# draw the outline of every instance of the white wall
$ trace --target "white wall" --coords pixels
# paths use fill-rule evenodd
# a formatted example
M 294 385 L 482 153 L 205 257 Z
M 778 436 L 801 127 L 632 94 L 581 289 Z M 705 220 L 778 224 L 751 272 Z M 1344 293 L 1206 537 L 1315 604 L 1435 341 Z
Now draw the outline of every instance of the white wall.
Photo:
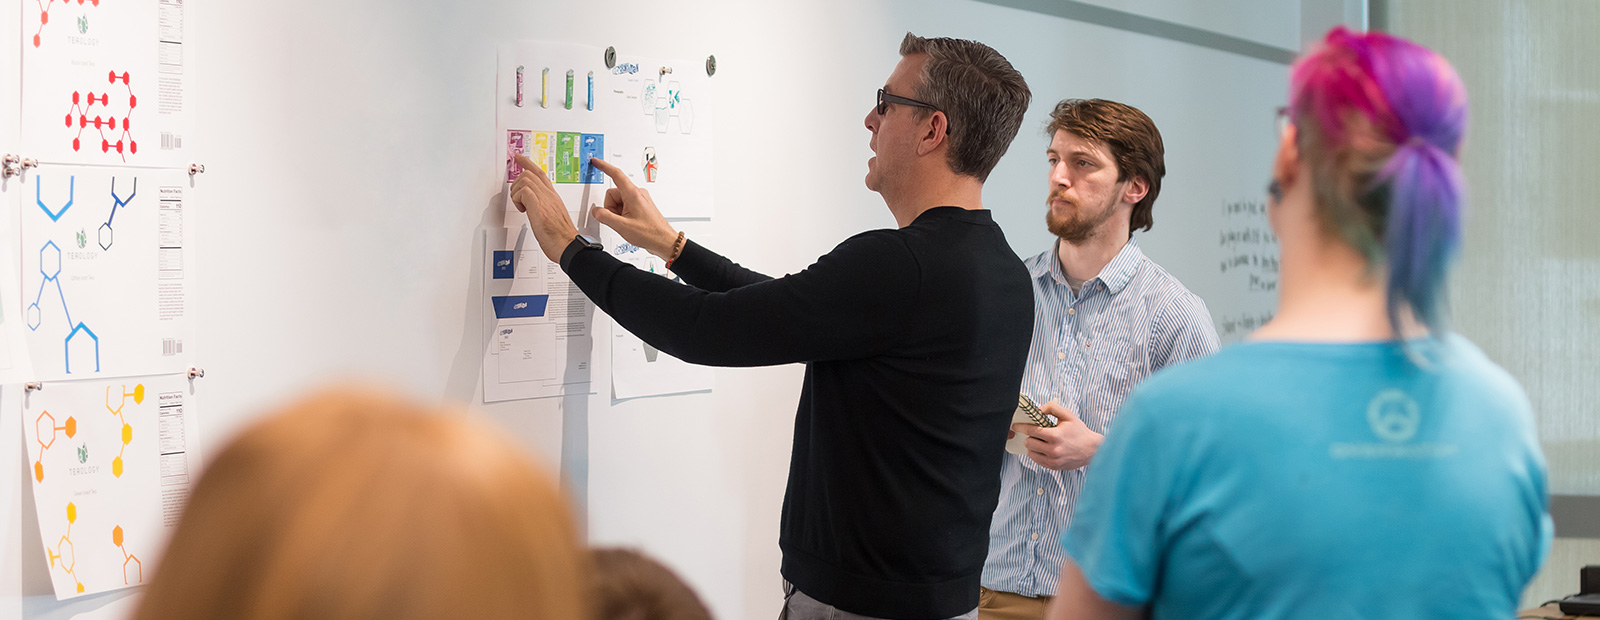
M 1144 108 L 1165 132 L 1169 170 L 1152 234 L 1142 236 L 1147 252 L 1202 294 L 1216 290 L 1213 210 L 1224 199 L 1259 198 L 1268 173 L 1273 107 L 1281 103 L 1288 73 L 1283 65 L 966 0 L 606 2 L 286 1 L 192 3 L 193 40 L 199 49 L 196 158 L 209 170 L 198 182 L 200 361 L 209 374 L 199 385 L 207 454 L 262 412 L 321 383 L 353 377 L 381 380 L 419 398 L 476 404 L 482 347 L 478 229 L 494 216 L 500 155 L 493 132 L 495 45 L 524 37 L 618 46 L 656 57 L 719 58 L 716 250 L 774 276 L 798 270 L 853 232 L 894 225 L 881 202 L 861 185 L 869 152 L 862 120 L 894 62 L 903 32 L 982 39 L 1006 54 L 1028 79 L 1036 97 L 1018 139 L 990 180 L 985 199 L 1021 256 L 1043 251 L 1052 240 L 1042 225 L 1044 121 L 1052 103 L 1067 96 L 1111 98 Z M 640 545 L 683 572 L 723 619 L 771 617 L 780 600 L 776 538 L 801 367 L 719 370 L 715 393 L 611 403 L 605 381 L 587 404 L 587 426 L 563 423 L 558 400 L 475 405 L 555 469 L 562 460 L 587 494 L 589 534 L 598 543 Z M 13 475 L 0 488 L 9 507 L 0 516 L 0 617 L 60 618 L 122 598 L 115 594 L 61 606 L 51 599 L 26 484 Z M 1108 2 L 1104 4 L 1293 49 L 1301 31 L 1299 0 L 1233 0 L 1201 12 L 1184 2 Z M 17 28 L 0 21 L 0 49 L 14 50 Z M 0 462 L 20 463 L 17 441 L 0 446 Z M 596 378 L 605 378 L 605 347 L 599 347 Z M 9 406 L 0 424 L 18 427 Z

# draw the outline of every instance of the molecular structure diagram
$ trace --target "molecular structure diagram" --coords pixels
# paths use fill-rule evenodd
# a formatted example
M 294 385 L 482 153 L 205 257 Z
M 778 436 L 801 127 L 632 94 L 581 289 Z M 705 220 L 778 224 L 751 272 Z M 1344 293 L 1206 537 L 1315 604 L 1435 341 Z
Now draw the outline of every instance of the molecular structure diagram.
M 35 48 L 40 48 L 42 41 L 41 36 L 45 26 L 49 23 L 50 10 L 56 0 L 36 0 L 39 6 L 40 12 L 40 24 L 33 38 L 33 44 Z M 74 1 L 81 6 L 87 2 L 93 6 L 98 7 L 100 0 L 61 0 L 64 7 Z
M 109 250 L 114 242 L 112 225 L 118 208 L 127 206 L 137 196 L 137 176 L 133 181 L 133 190 L 126 198 L 118 197 L 115 187 L 116 179 L 112 178 L 111 187 L 111 195 L 113 202 L 110 214 L 106 222 L 99 228 L 99 244 L 103 250 Z
M 123 571 L 125 585 L 131 585 L 135 583 L 142 583 L 142 563 L 135 555 L 128 553 L 124 545 L 124 535 L 121 526 L 115 526 L 112 533 L 112 539 L 115 545 L 121 550 L 124 557 Z M 132 579 L 129 572 L 130 564 L 133 568 Z
M 44 468 L 42 462 L 44 453 L 52 447 L 57 438 L 56 431 L 64 431 L 67 438 L 72 438 L 76 435 L 77 426 L 75 418 L 69 416 L 61 426 L 56 426 L 57 420 L 47 411 L 43 411 L 36 420 L 36 440 L 40 446 L 39 458 L 34 465 L 34 474 L 36 481 L 42 482 L 44 477 Z M 49 440 L 45 439 L 48 434 Z
M 137 104 L 137 98 L 132 92 L 129 72 L 117 73 L 111 70 L 108 74 L 108 82 L 113 86 L 120 81 L 127 91 L 127 112 L 119 120 L 109 109 L 111 92 L 103 92 L 98 95 L 91 91 L 85 94 L 75 90 L 71 96 L 72 107 L 65 116 L 65 124 L 68 129 L 77 128 L 77 133 L 72 141 L 73 151 L 80 151 L 83 132 L 91 126 L 101 135 L 101 149 L 104 154 L 115 150 L 125 163 L 128 154 L 137 154 L 138 147 L 130 131 L 130 117 Z M 105 118 L 96 114 L 93 118 L 89 117 L 96 105 L 107 108 Z M 112 143 L 107 136 L 107 130 L 115 132 L 120 126 L 121 134 L 111 134 L 117 139 Z
M 99 340 L 95 332 L 82 322 L 73 323 L 60 280 L 62 260 L 62 250 L 52 241 L 46 242 L 39 252 L 39 269 L 42 276 L 41 287 L 35 301 L 27 308 L 27 323 L 30 331 L 37 331 L 42 323 L 40 306 L 46 289 L 50 283 L 54 283 L 70 330 L 64 341 L 64 360 L 66 373 L 71 373 L 71 343 L 81 332 L 92 340 L 95 358 L 95 372 L 100 372 Z M 75 189 L 75 176 L 69 178 L 69 195 L 65 205 L 58 210 L 52 210 L 43 200 L 40 194 L 44 179 L 35 176 L 36 204 L 53 221 L 58 221 L 73 204 Z M 126 204 L 134 198 L 132 193 L 125 199 L 116 196 L 113 178 L 112 197 L 114 202 L 112 214 L 113 219 L 116 207 Z M 102 247 L 109 249 L 111 239 L 110 230 L 110 218 L 101 231 Z
M 58 542 L 55 549 L 46 548 L 52 568 L 56 567 L 58 563 L 67 574 L 73 578 L 78 593 L 83 593 L 85 589 L 83 584 L 75 573 L 75 551 L 70 536 L 71 525 L 75 522 L 77 513 L 74 503 L 68 503 L 66 509 L 68 525 L 67 531 Z
M 131 443 L 133 436 L 133 429 L 126 421 L 123 411 L 127 401 L 128 397 L 132 397 L 136 404 L 142 404 L 145 394 L 145 387 L 141 384 L 137 384 L 132 392 L 127 392 L 125 383 L 121 388 L 122 394 L 120 402 L 112 408 L 112 388 L 107 386 L 106 406 L 108 411 L 119 418 L 122 423 L 120 435 L 121 443 L 118 455 L 112 460 L 112 472 L 115 477 L 120 477 L 124 471 L 123 456 L 127 446 Z

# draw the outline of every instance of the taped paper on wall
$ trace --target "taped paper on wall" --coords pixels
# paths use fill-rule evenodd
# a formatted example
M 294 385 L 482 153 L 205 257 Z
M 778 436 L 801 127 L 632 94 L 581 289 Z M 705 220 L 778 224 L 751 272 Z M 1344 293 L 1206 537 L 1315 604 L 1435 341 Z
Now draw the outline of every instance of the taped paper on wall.
M 483 399 L 487 402 L 589 393 L 593 343 L 592 326 L 594 306 L 555 263 L 550 262 L 538 248 L 526 226 L 487 233 L 485 279 L 486 305 L 485 323 L 490 327 L 483 365 Z
M 613 322 L 611 344 L 611 368 L 613 397 L 622 399 L 712 390 L 715 382 L 714 368 L 687 363 L 659 350 L 637 337 L 621 325 Z M 619 259 L 641 270 L 657 274 L 664 278 L 681 282 L 665 265 L 662 259 L 628 243 L 608 228 L 602 228 L 602 241 L 606 250 Z M 709 243 L 710 221 L 674 221 L 672 225 L 700 243 Z
M 45 389 L 26 396 L 23 420 L 29 467 L 44 554 L 58 600 L 149 583 L 155 560 L 178 523 L 200 464 L 194 402 L 185 374 L 52 383 Z
M 22 149 L 42 162 L 173 167 L 186 164 L 184 140 L 191 122 L 186 35 L 187 19 L 184 0 L 109 0 L 98 2 L 42 0 L 23 3 L 24 23 L 22 61 Z
M 192 297 L 194 275 L 186 203 L 188 180 L 181 171 L 102 167 L 48 166 L 26 176 L 21 219 L 23 322 L 36 380 L 159 374 L 184 371 L 188 367 L 185 347 L 193 338 Z

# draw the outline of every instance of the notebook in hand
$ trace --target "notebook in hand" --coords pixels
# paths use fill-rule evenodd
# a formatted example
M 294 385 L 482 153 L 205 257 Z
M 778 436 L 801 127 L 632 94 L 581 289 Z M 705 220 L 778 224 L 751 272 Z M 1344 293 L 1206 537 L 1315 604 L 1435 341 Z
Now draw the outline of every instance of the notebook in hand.
M 1045 428 L 1050 428 L 1056 426 L 1056 422 L 1042 412 L 1038 406 L 1025 394 L 1020 394 L 1017 408 L 1014 412 L 1012 423 L 1030 424 Z M 1026 455 L 1025 443 L 1027 439 L 1026 435 L 1018 433 L 1008 440 L 1006 444 L 1006 451 L 1013 454 Z

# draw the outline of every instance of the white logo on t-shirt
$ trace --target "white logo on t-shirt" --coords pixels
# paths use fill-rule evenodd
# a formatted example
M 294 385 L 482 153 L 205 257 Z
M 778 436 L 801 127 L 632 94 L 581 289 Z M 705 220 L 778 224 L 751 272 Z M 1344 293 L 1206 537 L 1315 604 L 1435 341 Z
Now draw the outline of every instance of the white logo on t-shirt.
M 1412 439 L 1417 432 L 1420 424 L 1420 410 L 1415 401 L 1402 391 L 1397 389 L 1387 389 L 1377 394 L 1369 403 L 1367 410 L 1367 419 L 1374 433 L 1382 440 L 1393 443 L 1401 443 Z

